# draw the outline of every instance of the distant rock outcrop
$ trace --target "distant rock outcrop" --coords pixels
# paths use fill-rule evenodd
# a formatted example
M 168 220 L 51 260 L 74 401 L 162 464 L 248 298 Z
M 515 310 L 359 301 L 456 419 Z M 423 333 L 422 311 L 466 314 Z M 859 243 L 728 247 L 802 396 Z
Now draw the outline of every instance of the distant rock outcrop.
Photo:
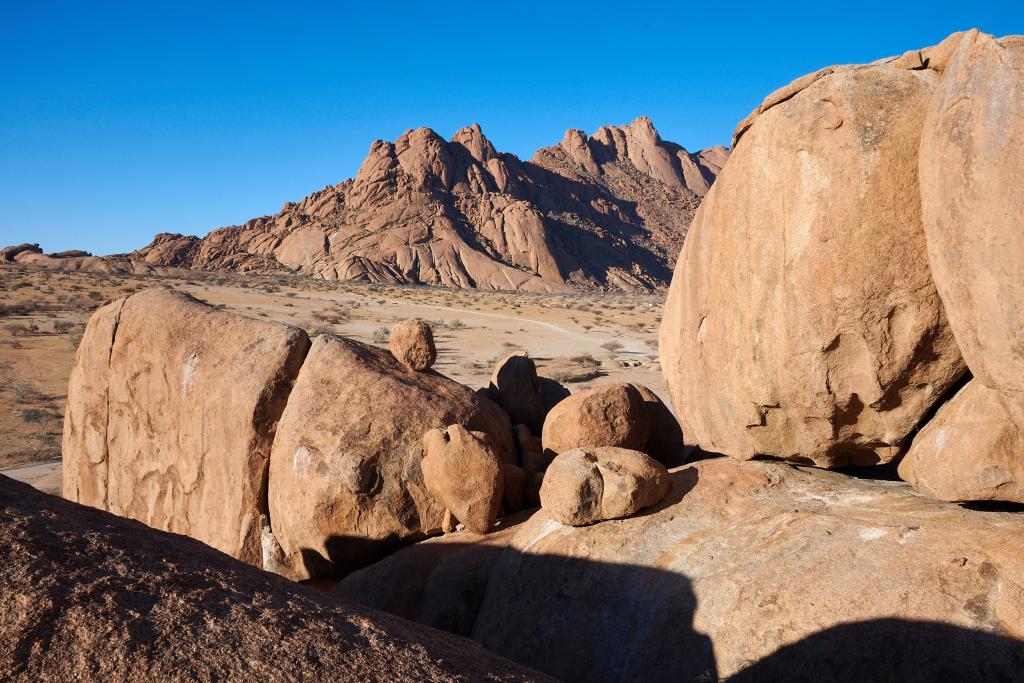
M 37 492 L 0 475 L 0 662 L 0 679 L 7 681 L 105 681 L 116 682 L 246 680 L 271 681 L 546 681 L 551 679 L 491 654 L 473 642 L 328 597 L 233 560 L 199 542 Z
M 694 154 L 661 139 L 649 119 L 641 117 L 626 127 L 603 127 L 590 137 L 571 129 L 559 145 L 542 149 L 529 162 L 496 150 L 477 124 L 461 129 L 447 142 L 427 127 L 409 131 L 393 142 L 375 141 L 355 178 L 313 193 L 297 203 L 287 203 L 278 214 L 253 219 L 242 225 L 218 229 L 203 238 L 162 234 L 130 258 L 151 265 L 250 271 L 285 269 L 328 279 L 538 291 L 563 291 L 573 286 L 648 289 L 664 287 L 694 211 L 725 162 L 729 152 L 720 146 Z

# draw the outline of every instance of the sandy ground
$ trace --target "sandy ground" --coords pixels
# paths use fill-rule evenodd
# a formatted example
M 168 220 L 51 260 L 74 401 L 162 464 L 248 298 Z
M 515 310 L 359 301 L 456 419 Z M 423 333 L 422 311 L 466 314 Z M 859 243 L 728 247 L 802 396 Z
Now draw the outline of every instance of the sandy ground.
M 60 443 L 68 380 L 78 342 L 91 312 L 107 301 L 153 286 L 171 286 L 240 314 L 294 324 L 312 333 L 338 334 L 385 347 L 388 329 L 398 320 L 417 317 L 432 325 L 439 354 L 434 369 L 474 388 L 485 386 L 498 359 L 520 349 L 534 357 L 541 374 L 561 380 L 574 391 L 603 382 L 621 381 L 638 382 L 667 398 L 659 363 L 656 339 L 663 296 L 591 293 L 547 295 L 329 282 L 286 276 L 251 276 L 219 273 L 183 272 L 162 276 L 117 276 L 47 270 L 5 265 L 0 267 L 0 420 L 0 472 L 52 493 L 60 490 Z

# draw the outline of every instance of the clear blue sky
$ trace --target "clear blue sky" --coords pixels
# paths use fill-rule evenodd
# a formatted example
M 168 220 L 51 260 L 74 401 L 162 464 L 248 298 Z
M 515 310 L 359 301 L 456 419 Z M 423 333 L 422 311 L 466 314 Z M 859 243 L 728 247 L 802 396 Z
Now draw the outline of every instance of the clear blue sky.
M 476 120 L 499 149 L 527 157 L 537 148 L 558 142 L 568 126 L 592 131 L 602 124 L 624 124 L 639 115 L 651 116 L 664 137 L 692 149 L 727 143 L 733 126 L 768 92 L 800 75 L 829 64 L 867 61 L 936 43 L 952 31 L 976 26 L 992 34 L 1024 33 L 1024 2 L 972 2 L 740 3 L 711 0 L 699 3 L 507 1 L 497 3 L 377 2 L 130 2 L 29 0 L 5 2 L 0 19 L 0 245 L 37 241 L 48 251 L 82 247 L 100 254 L 137 249 L 159 230 L 197 234 L 278 210 L 283 203 L 353 175 L 374 138 L 392 139 L 408 128 L 427 125 L 445 136 Z

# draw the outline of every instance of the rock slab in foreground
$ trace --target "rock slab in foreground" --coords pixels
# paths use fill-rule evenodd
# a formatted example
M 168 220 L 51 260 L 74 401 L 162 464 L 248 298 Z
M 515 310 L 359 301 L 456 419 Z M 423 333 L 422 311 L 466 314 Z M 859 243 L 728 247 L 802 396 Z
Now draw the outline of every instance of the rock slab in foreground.
M 253 319 L 222 311 L 178 291 L 152 288 L 102 307 L 90 318 L 70 378 L 63 442 L 65 498 L 144 522 L 152 527 L 189 535 L 246 562 L 262 566 L 260 515 L 266 513 L 267 468 L 276 424 L 310 343 L 305 331 L 290 326 Z
M 30 487 L 0 475 L 0 678 L 6 681 L 207 681 L 211 680 L 464 681 L 528 681 L 549 679 L 492 655 L 470 641 L 332 599 L 236 561 L 192 539 L 152 530 L 138 523 L 37 492 Z
M 998 500 L 1024 503 L 1024 431 L 1012 421 L 999 392 L 988 388 L 976 380 L 972 380 L 941 408 L 915 437 L 910 449 L 899 465 L 899 476 L 921 492 L 941 500 L 956 501 Z
M 919 191 L 917 158 L 925 112 L 942 76 L 899 59 L 871 65 L 831 67 L 802 78 L 771 95 L 738 129 L 734 152 L 696 214 L 678 260 L 659 333 L 664 372 L 675 409 L 687 437 L 703 449 L 745 459 L 765 454 L 826 467 L 887 462 L 899 455 L 902 441 L 965 368 L 930 273 Z
M 1024 171 L 1024 36 L 1010 36 L 1000 39 L 972 30 L 961 37 L 945 71 L 941 86 L 928 108 L 920 150 L 920 172 L 923 215 L 932 272 L 959 346 L 976 380 L 1001 392 L 1007 399 L 1007 406 L 1018 425 L 1024 428 L 1024 347 L 1020 342 L 1024 321 L 1024 194 L 1021 190 Z
M 442 529 L 445 508 L 425 488 L 421 468 L 423 435 L 430 430 L 457 424 L 487 434 L 495 451 L 510 462 L 515 456 L 508 416 L 492 402 L 464 386 L 433 371 L 416 372 L 397 361 L 390 352 L 340 337 L 318 336 L 314 341 L 281 417 L 270 461 L 269 507 L 272 530 L 289 562 L 283 573 L 298 580 L 357 568 L 384 555 L 400 543 L 416 540 Z
M 459 585 L 468 595 L 474 592 L 453 574 L 459 565 L 474 566 L 470 535 L 450 539 L 461 544 L 432 562 L 425 552 L 435 541 L 413 546 L 362 572 L 350 597 L 392 610 L 391 586 L 405 586 L 413 592 L 395 613 L 418 619 L 427 614 L 432 624 L 472 622 L 471 636 L 493 651 L 568 681 L 676 680 L 738 676 L 752 680 L 899 680 L 908 681 L 1017 679 L 1024 667 L 1024 514 L 973 511 L 918 495 L 902 482 L 873 481 L 775 462 L 738 462 L 718 457 L 672 471 L 672 488 L 660 506 L 633 517 L 582 527 L 563 526 L 541 510 L 519 526 L 508 546 L 494 559 L 493 541 L 480 551 L 480 561 L 492 566 L 478 613 L 466 616 L 465 606 L 434 585 Z M 394 569 L 415 553 L 415 582 Z M 388 578 L 373 589 L 372 575 L 379 568 Z M 441 561 L 454 551 L 458 561 Z

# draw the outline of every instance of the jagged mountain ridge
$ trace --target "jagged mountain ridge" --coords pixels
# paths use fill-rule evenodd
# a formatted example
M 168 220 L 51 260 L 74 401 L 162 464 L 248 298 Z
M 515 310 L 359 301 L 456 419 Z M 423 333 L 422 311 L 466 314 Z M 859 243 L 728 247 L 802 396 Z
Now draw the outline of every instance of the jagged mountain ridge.
M 666 285 L 693 213 L 729 155 L 721 146 L 691 154 L 677 144 L 662 141 L 649 118 L 639 118 L 626 127 L 602 127 L 592 136 L 570 129 L 560 144 L 539 150 L 528 162 L 496 150 L 477 124 L 461 129 L 448 142 L 427 127 L 408 131 L 394 142 L 375 140 L 356 177 L 315 192 L 297 203 L 286 203 L 279 213 L 217 230 L 202 238 L 163 233 L 129 257 L 151 265 L 248 271 L 285 269 L 329 279 L 537 291 L 561 291 L 573 288 L 657 289 Z

